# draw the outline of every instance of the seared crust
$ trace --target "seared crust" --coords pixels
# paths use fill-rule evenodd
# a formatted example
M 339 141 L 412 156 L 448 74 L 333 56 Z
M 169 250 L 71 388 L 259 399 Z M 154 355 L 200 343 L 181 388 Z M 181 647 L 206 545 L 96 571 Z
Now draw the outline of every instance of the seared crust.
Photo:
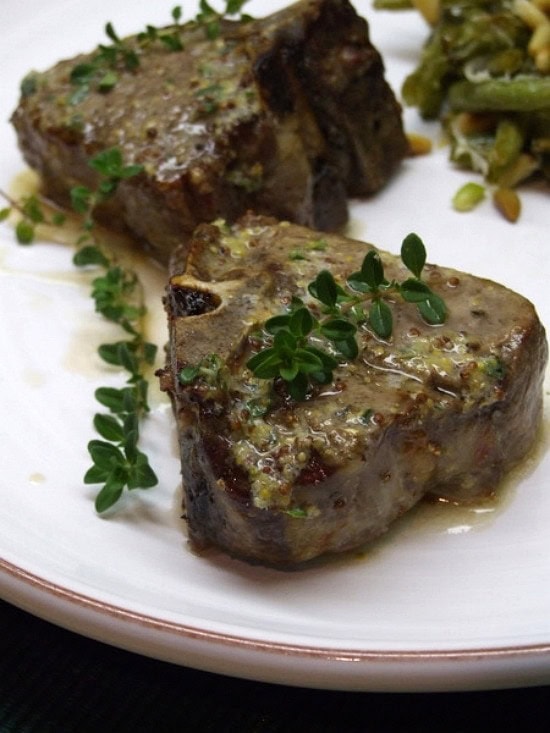
M 503 475 L 532 448 L 540 422 L 542 406 L 542 379 L 547 357 L 546 335 L 531 303 L 519 295 L 495 283 L 433 264 L 426 267 L 426 278 L 433 290 L 444 298 L 449 310 L 449 320 L 441 327 L 428 326 L 409 303 L 394 302 L 394 334 L 389 342 L 378 339 L 365 325 L 359 331 L 360 357 L 334 371 L 334 382 L 299 404 L 252 376 L 244 366 L 254 348 L 254 330 L 271 315 L 281 312 L 294 294 L 307 300 L 307 285 L 323 267 L 341 279 L 358 268 L 370 245 L 251 215 L 234 226 L 204 224 L 194 235 L 187 264 L 176 256 L 166 298 L 170 335 L 168 362 L 161 381 L 173 400 L 180 440 L 186 511 L 190 537 L 195 546 L 215 545 L 238 557 L 275 566 L 290 566 L 318 556 L 354 549 L 382 534 L 394 520 L 428 494 L 459 501 L 474 501 L 495 491 Z M 209 358 L 216 353 L 216 378 L 184 385 L 178 378 L 181 369 Z M 405 277 L 404 269 L 397 257 L 381 252 L 388 279 Z M 253 414 L 252 405 L 269 405 L 265 414 Z M 300 250 L 303 260 L 289 257 Z M 323 248 L 311 246 L 322 238 Z
M 370 42 L 366 22 L 358 17 L 348 0 L 304 0 L 276 14 L 246 24 L 223 22 L 220 38 L 207 40 L 203 29 L 192 22 L 178 30 L 185 50 L 170 53 L 162 43 L 140 44 L 134 36 L 124 43 L 138 52 L 139 65 L 135 70 L 117 69 L 118 82 L 104 93 L 93 87 L 81 95 L 70 77 L 77 64 L 89 64 L 93 53 L 60 62 L 47 72 L 32 75 L 12 119 L 21 149 L 29 165 L 40 173 L 46 195 L 68 206 L 70 189 L 79 183 L 95 189 L 98 181 L 87 160 L 95 154 L 112 146 L 120 149 L 126 164 L 143 164 L 144 173 L 121 183 L 113 197 L 93 213 L 112 227 L 126 228 L 163 262 L 199 223 L 222 217 L 231 221 L 249 209 L 327 230 L 337 230 L 347 221 L 347 195 L 371 195 L 383 186 L 407 152 L 400 107 L 385 80 L 382 59 Z

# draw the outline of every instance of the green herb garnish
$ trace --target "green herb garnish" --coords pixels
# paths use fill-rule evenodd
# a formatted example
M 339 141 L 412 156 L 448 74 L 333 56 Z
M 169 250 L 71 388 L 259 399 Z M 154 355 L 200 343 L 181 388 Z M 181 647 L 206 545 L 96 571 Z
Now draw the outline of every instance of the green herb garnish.
M 145 31 L 138 34 L 137 38 L 140 44 L 144 46 L 158 41 L 162 43 L 168 50 L 173 52 L 182 51 L 184 47 L 180 34 L 180 22 L 182 14 L 181 6 L 177 6 L 172 9 L 171 14 L 174 24 L 173 30 L 165 29 L 160 30 L 151 25 L 147 25 Z
M 36 195 L 30 195 L 22 197 L 19 201 L 16 201 L 7 194 L 0 190 L 0 195 L 9 205 L 0 211 L 0 221 L 6 220 L 14 210 L 20 217 L 15 226 L 15 230 L 16 238 L 19 244 L 26 245 L 30 244 L 34 241 L 36 234 L 36 225 L 43 224 L 53 226 L 61 226 L 65 219 L 65 215 L 61 211 L 49 214 L 42 205 L 39 199 Z
M 87 96 L 90 91 L 108 92 L 117 84 L 120 72 L 134 72 L 140 65 L 140 52 L 142 48 L 156 42 L 160 42 L 171 52 L 181 51 L 184 47 L 180 37 L 181 6 L 175 6 L 171 13 L 174 24 L 173 28 L 160 30 L 151 25 L 147 25 L 145 31 L 138 33 L 136 37 L 137 43 L 125 39 L 121 39 L 111 22 L 106 23 L 104 31 L 111 44 L 99 44 L 95 53 L 90 57 L 89 61 L 77 65 L 71 70 L 70 81 L 74 89 L 69 98 L 69 104 L 74 105 L 79 103 Z M 26 88 L 32 92 L 33 90 L 29 82 Z
M 194 19 L 199 25 L 203 27 L 206 38 L 210 40 L 214 40 L 219 37 L 221 30 L 221 23 L 223 19 L 232 19 L 242 22 L 247 22 L 251 20 L 251 16 L 243 13 L 242 9 L 248 0 L 226 0 L 224 10 L 219 12 L 205 0 L 200 0 L 199 7 L 199 12 Z
M 92 422 L 101 439 L 89 441 L 88 448 L 93 464 L 83 477 L 86 484 L 103 484 L 95 500 L 96 511 L 102 512 L 112 506 L 120 497 L 124 489 L 149 488 L 155 485 L 158 481 L 146 455 L 138 449 L 140 421 L 149 410 L 147 399 L 148 385 L 145 373 L 154 363 L 157 347 L 143 338 L 142 323 L 145 312 L 141 283 L 135 273 L 123 267 L 98 242 L 95 235 L 93 213 L 96 206 L 114 194 L 120 182 L 137 175 L 142 171 L 142 165 L 126 165 L 118 148 L 110 148 L 89 159 L 89 166 L 98 173 L 100 179 L 96 189 L 76 185 L 70 192 L 74 210 L 83 216 L 82 231 L 73 261 L 77 267 L 99 269 L 98 276 L 93 279 L 91 292 L 96 311 L 108 320 L 119 325 L 126 336 L 123 340 L 99 346 L 98 353 L 103 362 L 119 367 L 129 373 L 126 385 L 120 389 L 103 387 L 96 390 L 95 397 L 109 412 L 96 414 Z M 16 226 L 16 237 L 21 244 L 30 244 L 34 239 L 36 225 L 44 223 L 58 225 L 62 222 L 62 214 L 47 216 L 37 196 L 25 197 L 17 203 L 0 191 L 10 205 L 0 211 L 0 220 L 6 219 L 14 209 L 21 217 Z
M 109 91 L 117 84 L 119 71 L 135 71 L 140 63 L 138 54 L 135 49 L 119 37 L 112 24 L 108 22 L 104 28 L 111 45 L 99 44 L 97 52 L 88 61 L 74 66 L 70 74 L 70 80 L 74 90 L 69 97 L 69 104 L 74 105 L 79 103 L 93 90 L 105 93 Z
M 143 171 L 143 166 L 136 164 L 126 165 L 123 160 L 121 151 L 116 147 L 102 151 L 89 160 L 89 166 L 102 176 L 97 188 L 93 190 L 81 185 L 73 187 L 70 192 L 73 209 L 84 217 L 83 228 L 89 231 L 93 226 L 92 213 L 98 204 L 107 199 L 115 192 L 120 182 L 129 178 L 134 177 Z
M 132 39 L 121 39 L 111 22 L 106 23 L 104 30 L 110 44 L 99 44 L 96 51 L 87 61 L 74 66 L 70 74 L 70 80 L 73 90 L 68 98 L 69 104 L 74 106 L 83 101 L 91 91 L 107 93 L 117 85 L 120 73 L 136 71 L 140 65 L 140 56 L 144 49 L 158 42 L 170 52 L 179 52 L 184 50 L 184 44 L 181 37 L 181 24 L 182 10 L 180 5 L 173 7 L 171 14 L 173 23 L 170 27 L 161 29 L 149 24 Z M 249 0 L 226 0 L 224 10 L 219 12 L 205 0 L 200 0 L 199 11 L 192 22 L 203 27 L 205 35 L 209 40 L 214 40 L 220 36 L 222 20 L 226 18 L 244 22 L 252 18 L 242 12 L 242 7 Z M 28 76 L 22 87 L 22 95 L 32 94 L 36 89 L 36 76 Z
M 386 340 L 391 337 L 393 328 L 392 311 L 387 301 L 397 295 L 407 302 L 414 303 L 423 319 L 431 325 L 441 324 L 446 320 L 447 312 L 444 302 L 421 278 L 426 259 L 425 247 L 419 236 L 411 232 L 402 242 L 401 259 L 413 276 L 400 283 L 386 280 L 382 261 L 377 251 L 371 250 L 365 256 L 360 270 L 351 274 L 344 285 L 338 284 L 330 271 L 322 269 L 308 286 L 308 293 L 321 303 L 320 316 L 318 306 L 314 309 L 299 299 L 294 299 L 288 311 L 267 320 L 263 326 L 263 340 L 266 346 L 248 360 L 247 366 L 258 379 L 282 379 L 293 400 L 304 400 L 311 385 L 329 383 L 337 366 L 344 360 L 353 360 L 359 353 L 356 335 L 359 326 L 366 325 L 380 338 Z
M 80 240 L 81 246 L 73 258 L 74 264 L 80 267 L 94 267 L 103 271 L 93 280 L 91 293 L 97 312 L 107 319 L 119 325 L 127 335 L 127 339 L 99 346 L 98 352 L 103 361 L 126 370 L 129 375 L 126 386 L 121 389 L 103 388 L 96 390 L 95 397 L 102 406 L 108 408 L 109 413 L 96 413 L 93 423 L 102 440 L 89 441 L 88 448 L 93 464 L 84 477 L 84 482 L 90 484 L 103 484 L 95 500 L 96 511 L 103 512 L 118 501 L 124 489 L 149 488 L 157 484 L 158 480 L 145 454 L 138 449 L 140 419 L 150 410 L 147 401 L 148 384 L 143 372 L 154 363 L 157 349 L 155 345 L 146 341 L 141 330 L 141 323 L 145 310 L 140 282 L 136 274 L 120 266 L 113 257 L 97 244 L 92 231 L 94 207 L 114 194 L 120 182 L 137 175 L 142 171 L 142 166 L 125 164 L 119 149 L 113 148 L 101 152 L 89 160 L 90 167 L 100 174 L 100 182 L 95 190 L 80 185 L 71 190 L 72 207 L 83 216 L 84 233 Z
M 188 365 L 182 368 L 178 374 L 178 378 L 181 384 L 188 385 L 193 383 L 198 380 L 202 382 L 212 390 L 223 389 L 225 385 L 223 363 L 220 357 L 215 354 L 211 354 L 202 359 L 198 365 Z

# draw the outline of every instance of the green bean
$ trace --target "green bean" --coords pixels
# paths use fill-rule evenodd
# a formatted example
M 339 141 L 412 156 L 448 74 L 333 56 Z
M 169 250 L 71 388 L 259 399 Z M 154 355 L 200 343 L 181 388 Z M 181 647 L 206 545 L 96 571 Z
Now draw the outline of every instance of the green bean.
M 448 90 L 448 101 L 452 110 L 457 111 L 482 112 L 501 112 L 505 111 L 518 112 L 532 112 L 550 109 L 550 77 L 523 76 L 510 79 L 497 79 L 476 83 L 464 80 L 456 82 Z
M 388 10 L 392 11 L 413 9 L 414 7 L 411 0 L 374 0 L 373 7 L 378 10 Z
M 489 169 L 487 175 L 487 180 L 491 182 L 499 182 L 501 176 L 505 173 L 507 169 L 514 166 L 520 155 L 524 145 L 525 137 L 520 125 L 510 118 L 504 118 L 499 121 L 497 127 L 494 142 L 488 156 Z
M 405 80 L 401 90 L 404 103 L 416 107 L 423 118 L 439 118 L 447 130 L 450 142 L 450 159 L 458 166 L 475 171 L 484 177 L 488 190 L 497 188 L 494 202 L 509 221 L 515 221 L 520 211 L 519 200 L 512 189 L 522 182 L 538 174 L 550 181 L 550 73 L 537 62 L 532 52 L 532 28 L 516 11 L 513 0 L 439 0 L 439 14 L 433 23 L 416 68 Z M 468 184 L 456 193 L 453 204 L 457 210 L 464 211 L 474 207 L 482 199 L 484 187 Z M 418 0 L 373 0 L 375 7 L 382 9 L 405 7 Z
M 407 105 L 417 107 L 424 119 L 437 118 L 444 100 L 446 91 L 444 83 L 445 78 L 452 72 L 452 67 L 448 58 L 442 51 L 442 40 L 440 36 L 440 32 L 436 30 L 433 35 L 431 41 L 424 47 L 420 64 L 416 70 L 405 79 L 402 88 L 403 99 Z

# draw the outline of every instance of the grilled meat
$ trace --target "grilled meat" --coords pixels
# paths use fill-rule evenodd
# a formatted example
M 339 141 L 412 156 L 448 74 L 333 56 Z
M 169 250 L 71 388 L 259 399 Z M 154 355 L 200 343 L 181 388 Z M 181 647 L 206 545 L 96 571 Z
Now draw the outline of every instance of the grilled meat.
M 231 220 L 251 210 L 327 230 L 337 230 L 347 221 L 347 196 L 367 196 L 381 189 L 407 152 L 399 105 L 386 82 L 381 56 L 370 43 L 367 22 L 358 16 L 348 0 L 303 0 L 266 18 L 246 23 L 222 21 L 220 36 L 208 41 L 203 27 L 194 22 L 160 31 L 155 38 L 135 36 L 123 41 L 112 70 L 97 51 L 61 62 L 45 73 L 32 73 L 26 78 L 20 103 L 12 117 L 25 160 L 41 174 L 45 194 L 61 204 L 69 205 L 69 192 L 76 184 L 96 188 L 99 176 L 87 163 L 98 152 L 117 146 L 126 164 L 143 164 L 143 174 L 121 182 L 115 193 L 93 213 L 111 227 L 125 228 L 164 263 L 173 249 L 200 223 L 220 217 Z M 172 50 L 157 37 L 175 35 L 184 49 Z
M 424 277 L 434 291 L 444 298 L 450 314 L 445 325 L 427 326 L 411 303 L 393 302 L 394 328 L 391 340 L 380 340 L 365 324 L 359 329 L 359 357 L 335 369 L 332 383 L 319 387 L 303 402 L 292 401 L 278 382 L 255 378 L 245 365 L 257 346 L 258 330 L 268 317 L 283 312 L 295 295 L 308 302 L 307 285 L 323 267 L 331 270 L 338 282 L 358 268 L 370 246 L 336 235 L 322 235 L 306 228 L 250 215 L 235 225 L 201 225 L 193 236 L 188 260 L 176 256 L 166 298 L 170 337 L 167 365 L 160 382 L 173 401 L 180 439 L 186 514 L 190 538 L 197 548 L 213 544 L 240 558 L 275 566 L 291 566 L 314 557 L 354 549 L 384 533 L 392 522 L 427 494 L 465 503 L 493 493 L 502 477 L 533 445 L 541 417 L 543 372 L 547 356 L 545 333 L 530 302 L 499 284 L 430 264 Z M 387 279 L 404 280 L 406 270 L 397 257 L 381 252 Z M 198 377 L 181 380 L 181 370 L 202 366 Z

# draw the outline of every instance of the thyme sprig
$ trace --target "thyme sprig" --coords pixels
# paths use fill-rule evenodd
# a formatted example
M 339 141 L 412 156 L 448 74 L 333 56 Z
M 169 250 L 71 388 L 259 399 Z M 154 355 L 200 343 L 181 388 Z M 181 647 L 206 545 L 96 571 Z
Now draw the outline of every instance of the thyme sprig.
M 8 205 L 0 210 L 0 222 L 6 220 L 14 211 L 19 214 L 19 218 L 15 226 L 15 232 L 18 243 L 25 245 L 30 244 L 34 241 L 36 234 L 36 227 L 41 224 L 53 226 L 62 226 L 66 218 L 64 213 L 60 211 L 55 211 L 51 214 L 46 211 L 42 205 L 38 197 L 34 194 L 22 197 L 18 202 L 0 189 L 0 197 L 4 199 Z
M 258 379 L 281 379 L 285 384 L 289 394 L 295 401 L 305 400 L 310 386 L 332 382 L 333 372 L 342 361 L 352 360 L 358 356 L 359 348 L 356 337 L 358 328 L 365 324 L 379 338 L 385 340 L 391 338 L 393 327 L 393 316 L 388 300 L 398 297 L 415 304 L 422 318 L 431 325 L 439 325 L 445 322 L 447 315 L 445 303 L 421 278 L 426 259 L 426 250 L 419 236 L 411 232 L 402 242 L 401 259 L 413 276 L 401 282 L 386 280 L 381 256 L 374 250 L 369 251 L 364 258 L 360 270 L 351 274 L 343 285 L 338 283 L 330 271 L 322 269 L 308 286 L 308 293 L 322 305 L 313 307 L 294 297 L 287 312 L 268 319 L 263 325 L 262 333 L 265 347 L 248 360 L 247 366 Z
M 137 35 L 138 42 L 143 46 L 159 41 L 171 52 L 176 52 L 184 50 L 184 45 L 181 39 L 180 32 L 180 22 L 182 15 L 182 10 L 181 6 L 176 6 L 172 9 L 171 14 L 174 25 L 173 29 L 159 29 L 154 26 L 148 24 L 145 31 Z
M 182 8 L 178 5 L 171 10 L 172 23 L 170 27 L 161 29 L 147 23 L 144 31 L 138 32 L 134 39 L 122 39 L 115 29 L 112 22 L 107 22 L 104 29 L 110 44 L 100 43 L 88 61 L 74 65 L 70 73 L 70 80 L 73 90 L 68 97 L 68 104 L 75 106 L 84 100 L 91 91 L 106 93 L 113 89 L 119 80 L 120 72 L 135 72 L 140 65 L 140 56 L 143 49 L 160 42 L 169 52 L 180 52 L 185 48 L 181 35 Z M 207 39 L 214 40 L 221 34 L 221 23 L 223 19 L 232 19 L 242 22 L 250 21 L 252 17 L 242 12 L 242 8 L 249 0 L 225 0 L 225 7 L 220 13 L 206 0 L 200 0 L 199 10 L 192 22 L 202 27 Z M 22 85 L 22 93 L 27 95 L 36 91 L 36 78 L 28 75 Z
M 97 206 L 112 196 L 121 182 L 125 180 L 136 176 L 143 171 L 143 166 L 139 164 L 125 164 L 120 149 L 113 147 L 100 152 L 89 160 L 89 166 L 100 175 L 100 180 L 95 190 L 83 185 L 74 186 L 70 191 L 71 202 L 74 210 L 83 216 L 83 227 L 84 233 L 79 243 L 83 242 L 88 238 L 88 234 L 94 225 L 93 213 Z
M 233 19 L 243 23 L 252 20 L 251 16 L 242 12 L 242 8 L 249 0 L 225 0 L 225 7 L 220 13 L 206 0 L 200 0 L 199 7 L 199 12 L 194 19 L 199 25 L 203 27 L 206 37 L 210 40 L 214 40 L 219 37 L 221 30 L 221 23 L 223 19 Z
M 91 158 L 89 164 L 101 177 L 96 190 L 80 185 L 71 190 L 71 198 L 74 209 L 83 216 L 83 234 L 80 239 L 80 247 L 73 259 L 75 266 L 99 268 L 103 272 L 92 281 L 91 295 L 94 300 L 96 311 L 108 320 L 119 325 L 129 337 L 114 343 L 100 345 L 97 352 L 105 363 L 123 368 L 129 375 L 125 386 L 121 389 L 101 387 L 96 390 L 95 399 L 110 412 L 95 414 L 93 423 L 102 440 L 91 440 L 87 445 L 93 464 L 83 476 L 86 484 L 104 484 L 95 498 L 95 509 L 100 513 L 108 509 L 120 499 L 124 489 L 150 488 L 159 482 L 144 453 L 138 449 L 140 421 L 150 409 L 147 401 L 148 383 L 144 373 L 154 363 L 157 347 L 144 339 L 141 327 L 145 309 L 141 284 L 136 273 L 124 268 L 97 243 L 93 230 L 93 213 L 96 206 L 114 194 L 121 181 L 137 175 L 143 170 L 138 164 L 126 165 L 118 148 L 110 148 Z
M 171 52 L 181 51 L 184 47 L 180 37 L 179 28 L 179 23 L 181 16 L 181 6 L 176 6 L 171 11 L 172 19 L 174 24 L 172 28 L 160 30 L 151 25 L 147 25 L 145 31 L 138 33 L 136 37 L 137 45 L 130 40 L 121 38 L 116 31 L 112 22 L 107 22 L 103 30 L 111 44 L 99 44 L 96 51 L 87 61 L 74 66 L 70 74 L 70 81 L 75 90 L 69 95 L 69 104 L 75 105 L 82 101 L 91 91 L 107 93 L 117 84 L 121 71 L 134 72 L 140 65 L 140 49 L 158 41 L 164 45 Z
M 78 239 L 79 248 L 72 259 L 77 268 L 98 269 L 98 275 L 92 281 L 91 295 L 95 303 L 95 310 L 106 319 L 120 326 L 126 337 L 113 343 L 99 345 L 98 354 L 103 361 L 126 371 L 129 376 L 123 388 L 100 387 L 95 391 L 95 399 L 109 412 L 98 412 L 92 420 L 100 439 L 91 440 L 87 446 L 93 464 L 85 473 L 84 480 L 85 484 L 103 484 L 95 499 L 96 510 L 101 513 L 118 501 L 124 489 L 149 488 L 157 484 L 158 480 L 146 455 L 138 449 L 140 420 L 149 412 L 147 370 L 154 364 L 157 347 L 145 339 L 142 324 L 146 311 L 141 283 L 136 273 L 121 266 L 113 255 L 100 244 L 96 234 L 93 213 L 98 205 L 113 195 L 121 182 L 140 173 L 143 167 L 136 164 L 126 165 L 118 148 L 112 148 L 101 152 L 89 160 L 89 166 L 99 174 L 100 179 L 96 189 L 76 185 L 70 192 L 73 209 L 82 216 L 82 233 Z M 14 201 L 0 190 L 8 205 L 0 211 L 0 221 L 6 219 L 13 210 L 19 211 L 20 219 L 16 225 L 16 238 L 22 245 L 34 241 L 36 225 L 44 223 L 59 225 L 61 221 L 57 214 L 49 215 L 37 196 L 24 197 L 20 202 Z
M 92 55 L 89 61 L 75 65 L 70 74 L 70 81 L 74 89 L 68 100 L 70 105 L 75 105 L 82 101 L 92 90 L 105 93 L 111 90 L 118 82 L 120 68 L 129 71 L 135 71 L 140 64 L 139 57 L 135 49 L 125 41 L 121 39 L 115 30 L 112 23 L 108 22 L 105 26 L 105 33 L 110 41 L 111 45 L 99 44 L 96 53 Z

